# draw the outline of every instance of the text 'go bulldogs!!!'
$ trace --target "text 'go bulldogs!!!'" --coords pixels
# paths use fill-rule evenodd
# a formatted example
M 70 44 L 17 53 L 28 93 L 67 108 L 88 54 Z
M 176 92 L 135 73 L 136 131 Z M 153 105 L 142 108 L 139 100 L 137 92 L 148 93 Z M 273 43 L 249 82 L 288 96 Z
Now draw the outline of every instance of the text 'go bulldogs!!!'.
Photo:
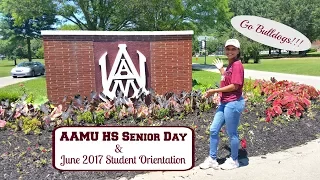
M 92 132 L 80 132 L 74 131 L 76 132 L 62 132 L 61 136 L 60 141 L 96 141 L 100 140 L 105 141 L 118 141 L 119 139 L 119 132 L 109 132 L 111 131 L 103 132 L 98 132 L 100 131 Z M 161 141 L 161 139 L 164 141 L 185 141 L 185 137 L 187 136 L 187 133 L 181 133 L 163 132 L 163 136 L 162 136 L 158 133 L 135 133 L 123 132 L 121 133 L 122 139 L 122 141 Z

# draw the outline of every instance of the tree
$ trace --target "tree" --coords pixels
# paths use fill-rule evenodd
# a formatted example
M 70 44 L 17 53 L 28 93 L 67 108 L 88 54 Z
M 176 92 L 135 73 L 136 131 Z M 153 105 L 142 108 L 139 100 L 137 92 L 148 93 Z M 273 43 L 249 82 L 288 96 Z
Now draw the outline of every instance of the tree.
M 108 30 L 112 31 L 121 30 L 137 30 L 141 31 L 172 30 L 180 30 L 191 29 L 197 32 L 201 32 L 208 28 L 213 27 L 218 23 L 230 19 L 231 15 L 229 12 L 227 0 L 201 0 L 197 1 L 191 0 L 150 0 L 142 3 L 140 0 L 108 0 L 110 1 L 93 0 L 89 1 L 85 0 L 58 0 L 61 4 L 59 7 L 59 14 L 63 17 L 79 26 L 80 29 L 95 30 Z
M 278 1 L 275 3 L 276 11 L 274 19 L 278 20 L 278 21 L 291 27 L 297 30 L 303 34 L 307 37 L 308 37 L 311 42 L 319 38 L 320 38 L 320 1 L 318 0 L 285 0 L 283 1 Z
M 126 26 L 130 26 L 130 22 L 140 11 L 138 6 L 141 2 L 137 0 L 103 0 L 105 1 L 99 0 L 56 0 L 60 4 L 58 7 L 58 14 L 65 18 L 67 20 L 79 26 L 80 30 L 119 30 L 126 27 Z
M 16 58 L 22 57 L 24 52 L 23 51 L 23 46 L 25 45 L 24 40 L 21 36 L 16 36 L 15 32 L 11 29 L 10 28 L 9 22 L 5 19 L 8 19 L 5 17 L 1 17 L 0 22 L 0 37 L 1 35 L 0 44 L 0 54 L 5 56 L 8 59 L 14 60 L 15 65 L 17 64 L 16 62 Z
M 248 63 L 248 61 L 252 58 L 254 61 L 254 63 L 258 63 L 260 62 L 260 58 L 259 53 L 263 50 L 263 46 L 259 43 L 252 40 L 244 36 L 239 33 L 236 35 L 237 39 L 241 42 L 240 54 L 241 52 L 241 59 L 243 63 Z
M 274 2 L 273 7 L 273 12 L 272 16 L 273 20 L 280 22 L 295 29 L 303 34 L 312 42 L 320 37 L 320 1 L 316 0 L 285 0 L 279 1 Z M 306 54 L 307 51 L 300 51 L 299 54 L 307 55 Z M 291 54 L 291 50 L 289 53 Z
M 194 30 L 196 34 L 200 33 L 210 28 L 214 28 L 218 23 L 223 22 L 229 20 L 232 14 L 229 13 L 228 4 L 227 0 L 200 0 L 196 1 L 192 0 L 174 0 L 170 1 L 164 0 L 151 0 L 146 2 L 141 5 L 143 10 L 136 18 L 132 24 L 136 24 L 134 29 L 139 30 L 183 30 L 190 29 Z
M 251 15 L 258 16 L 262 17 L 269 18 L 273 17 L 274 12 L 275 2 L 274 0 L 263 0 L 265 1 L 257 0 L 230 0 L 229 3 L 230 10 L 234 13 L 234 16 L 245 15 Z
M 256 0 L 230 0 L 229 5 L 231 10 L 234 14 L 234 16 L 245 15 L 250 15 L 262 17 L 275 20 L 274 18 L 277 16 L 277 11 L 275 10 L 276 6 L 274 1 L 272 0 L 266 0 L 262 1 Z M 236 36 L 240 36 L 241 40 L 242 40 L 244 45 L 243 47 L 244 49 L 242 53 L 243 53 L 244 62 L 248 62 L 248 61 L 251 56 L 255 56 L 255 62 L 259 62 L 259 57 L 257 56 L 258 52 L 254 52 L 255 50 L 257 51 L 264 48 L 269 48 L 269 52 L 271 52 L 271 47 L 270 47 L 266 45 L 260 44 L 248 38 L 246 38 L 240 35 L 238 33 L 231 25 L 231 27 L 233 30 L 233 34 L 237 34 L 239 35 Z M 255 43 L 251 45 L 250 43 Z
M 208 54 L 211 54 L 217 52 L 221 46 L 222 46 L 224 45 L 220 43 L 222 42 L 218 39 L 210 39 L 207 41 L 207 45 L 206 46 Z
M 28 48 L 28 57 L 29 61 L 32 61 L 31 44 L 31 39 L 35 38 L 39 38 L 41 34 L 40 31 L 43 30 L 54 29 L 51 27 L 56 21 L 55 17 L 56 13 L 56 5 L 50 0 L 26 0 L 22 1 L 18 0 L 2 0 L 0 3 L 0 7 L 1 11 L 5 14 L 5 19 L 8 23 L 10 29 L 14 31 L 17 36 L 20 36 L 26 39 Z
M 192 41 L 192 55 L 195 55 L 199 52 L 200 48 L 200 41 L 198 41 L 197 36 L 193 36 Z
M 278 22 L 282 23 L 295 29 L 305 35 L 311 42 L 319 38 L 320 38 L 320 0 L 280 0 L 282 1 L 266 0 L 262 1 L 258 0 L 230 0 L 229 7 L 230 5 L 231 11 L 236 15 L 251 15 L 258 16 L 274 20 Z M 269 51 L 272 50 L 270 46 Z
M 80 27 L 74 24 L 65 24 L 56 29 L 61 30 L 82 30 L 79 28 Z

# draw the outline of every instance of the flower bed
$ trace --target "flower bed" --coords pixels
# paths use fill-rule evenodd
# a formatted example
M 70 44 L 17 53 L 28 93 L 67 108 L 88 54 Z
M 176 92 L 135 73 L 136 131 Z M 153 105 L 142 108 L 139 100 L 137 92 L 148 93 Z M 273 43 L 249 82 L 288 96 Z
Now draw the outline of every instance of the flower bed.
M 96 94 L 89 98 L 76 97 L 70 101 L 66 99 L 68 106 L 62 105 L 55 107 L 48 102 L 35 107 L 25 101 L 26 97 L 14 103 L 2 102 L 0 108 L 0 126 L 6 126 L 1 128 L 0 133 L 1 146 L 0 151 L 0 177 L 7 179 L 17 179 L 21 177 L 25 179 L 58 179 L 62 178 L 81 179 L 104 179 L 108 178 L 115 179 L 119 177 L 132 177 L 143 172 L 59 172 L 51 167 L 51 132 L 55 127 L 68 125 L 87 126 L 97 125 L 102 126 L 120 125 L 139 126 L 145 125 L 154 126 L 189 126 L 196 130 L 196 166 L 208 156 L 209 146 L 209 126 L 212 120 L 218 102 L 216 96 L 206 100 L 202 99 L 202 91 L 192 91 L 179 94 L 168 93 L 164 96 L 158 96 L 153 93 L 149 96 L 140 95 L 137 99 L 128 99 L 119 94 L 115 100 L 108 102 L 101 102 L 95 98 Z M 239 156 L 243 158 L 275 152 L 305 143 L 316 138 L 320 135 L 320 107 L 319 92 L 312 87 L 283 81 L 274 81 L 257 81 L 253 83 L 247 83 L 244 88 L 245 92 L 246 108 L 241 118 L 241 124 L 239 128 L 239 133 L 241 144 Z M 224 128 L 220 134 L 221 139 L 219 149 L 220 163 L 229 155 L 228 140 Z M 289 92 L 297 101 L 286 100 Z

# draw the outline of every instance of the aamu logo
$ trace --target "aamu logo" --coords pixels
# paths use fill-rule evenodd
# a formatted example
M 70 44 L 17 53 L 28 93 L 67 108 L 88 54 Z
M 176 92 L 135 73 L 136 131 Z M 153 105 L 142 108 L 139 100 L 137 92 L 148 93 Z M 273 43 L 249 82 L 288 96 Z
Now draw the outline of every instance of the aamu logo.
M 124 96 L 129 98 L 133 97 L 137 97 L 140 89 L 146 94 L 150 93 L 146 89 L 146 75 L 145 73 L 146 69 L 145 65 L 146 61 L 146 57 L 139 51 L 137 51 L 139 58 L 139 63 L 140 75 L 137 71 L 127 50 L 127 44 L 119 44 L 118 47 L 119 49 L 114 62 L 108 78 L 107 75 L 107 69 L 106 71 L 107 60 L 106 55 L 107 57 L 108 52 L 106 52 L 101 56 L 99 60 L 99 64 L 101 68 L 102 84 L 103 90 L 102 94 L 110 99 L 114 99 L 116 96 L 117 89 L 119 89 L 123 92 Z M 130 86 L 133 90 L 133 95 L 129 97 Z M 100 95 L 100 98 L 105 101 L 107 100 L 104 97 Z

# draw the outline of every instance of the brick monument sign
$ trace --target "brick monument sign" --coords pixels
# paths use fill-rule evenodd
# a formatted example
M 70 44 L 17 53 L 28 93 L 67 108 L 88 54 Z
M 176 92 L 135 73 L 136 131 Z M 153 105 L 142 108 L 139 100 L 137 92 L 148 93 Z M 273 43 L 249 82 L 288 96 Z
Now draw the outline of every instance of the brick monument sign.
M 193 31 L 42 31 L 44 47 L 44 56 L 46 71 L 46 79 L 48 99 L 55 103 L 61 103 L 65 95 L 71 97 L 78 95 L 89 97 L 91 92 L 94 91 L 103 94 L 102 99 L 107 98 L 113 99 L 117 90 L 121 90 L 128 97 L 132 97 L 136 95 L 141 88 L 146 94 L 151 87 L 158 94 L 164 94 L 167 92 L 173 92 L 178 93 L 184 90 L 189 92 L 192 88 L 192 39 Z

